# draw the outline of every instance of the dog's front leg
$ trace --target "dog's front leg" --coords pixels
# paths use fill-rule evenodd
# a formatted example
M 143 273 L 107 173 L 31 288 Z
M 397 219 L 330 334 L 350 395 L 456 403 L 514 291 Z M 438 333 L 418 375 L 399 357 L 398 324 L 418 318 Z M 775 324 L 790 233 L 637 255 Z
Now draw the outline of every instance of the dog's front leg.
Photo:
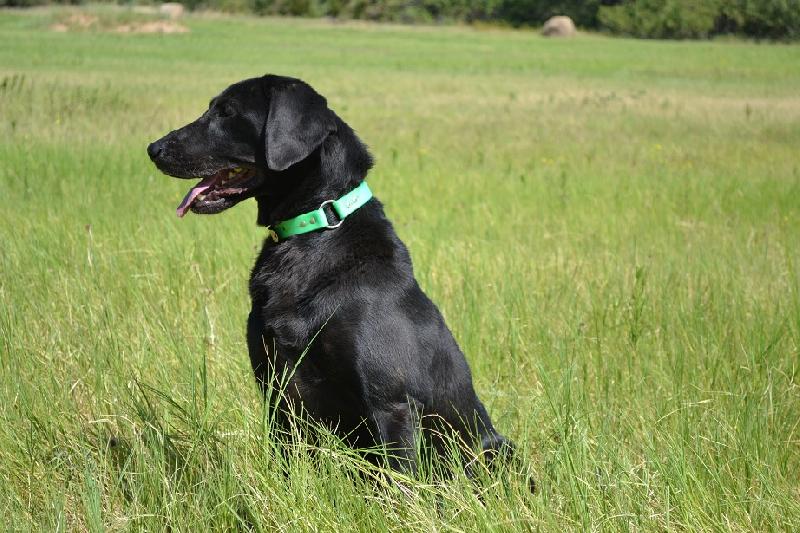
M 275 368 L 274 357 L 270 357 L 270 348 L 271 340 L 264 333 L 264 324 L 259 310 L 254 307 L 249 314 L 247 326 L 247 337 L 248 349 L 252 367 L 256 381 L 262 391 L 266 396 L 275 372 Z
M 404 474 L 415 476 L 418 470 L 418 458 L 416 442 L 418 413 L 413 402 L 395 402 L 375 407 L 372 412 L 372 421 L 380 444 L 385 447 L 387 460 L 389 468 Z

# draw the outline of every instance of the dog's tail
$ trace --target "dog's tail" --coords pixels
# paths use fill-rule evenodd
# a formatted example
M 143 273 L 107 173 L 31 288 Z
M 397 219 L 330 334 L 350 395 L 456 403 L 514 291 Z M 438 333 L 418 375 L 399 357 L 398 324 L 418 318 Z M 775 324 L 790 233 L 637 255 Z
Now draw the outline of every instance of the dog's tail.
M 502 469 L 511 469 L 526 477 L 531 493 L 536 492 L 536 485 L 535 480 L 518 455 L 514 443 L 502 435 L 496 432 L 491 432 L 484 435 L 481 440 L 482 455 L 486 465 L 490 471 L 496 472 Z

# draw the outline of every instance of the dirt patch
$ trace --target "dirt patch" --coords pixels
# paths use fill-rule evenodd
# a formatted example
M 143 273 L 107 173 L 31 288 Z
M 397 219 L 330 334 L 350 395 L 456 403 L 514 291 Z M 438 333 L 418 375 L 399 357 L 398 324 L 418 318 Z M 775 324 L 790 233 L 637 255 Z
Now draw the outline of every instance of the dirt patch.
M 60 21 L 52 25 L 51 29 L 55 31 L 68 31 L 72 29 L 83 29 L 81 30 L 89 29 L 96 25 L 99 17 L 85 13 L 73 13 Z
M 186 33 L 190 30 L 186 26 L 170 21 L 154 21 L 135 24 L 123 24 L 115 27 L 111 30 L 118 33 Z
M 49 27 L 51 31 L 60 32 L 91 31 L 122 33 L 189 33 L 189 28 L 178 22 L 169 18 L 170 14 L 145 14 L 132 11 L 128 12 L 114 12 L 95 14 L 79 11 L 63 12 Z

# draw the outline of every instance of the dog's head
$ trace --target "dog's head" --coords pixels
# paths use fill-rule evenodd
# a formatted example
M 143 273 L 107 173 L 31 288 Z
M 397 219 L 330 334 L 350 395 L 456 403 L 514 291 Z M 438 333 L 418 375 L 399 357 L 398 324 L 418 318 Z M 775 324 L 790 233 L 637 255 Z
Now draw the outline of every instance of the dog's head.
M 215 214 L 231 207 L 243 200 L 264 193 L 270 177 L 308 158 L 336 128 L 336 116 L 328 109 L 326 100 L 305 83 L 297 79 L 269 75 L 246 80 L 233 84 L 211 100 L 208 110 L 196 120 L 150 144 L 147 150 L 152 161 L 163 173 L 179 178 L 201 180 L 186 195 L 176 211 L 181 217 L 189 210 L 199 214 Z

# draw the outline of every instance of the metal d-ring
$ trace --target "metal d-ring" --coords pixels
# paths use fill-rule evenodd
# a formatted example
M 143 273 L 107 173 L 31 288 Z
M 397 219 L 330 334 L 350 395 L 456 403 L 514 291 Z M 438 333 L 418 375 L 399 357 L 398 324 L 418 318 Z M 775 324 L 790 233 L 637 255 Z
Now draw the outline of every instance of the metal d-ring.
M 332 229 L 337 228 L 342 224 L 344 219 L 338 213 L 334 204 L 336 200 L 326 200 L 320 204 L 319 210 L 322 210 L 322 213 L 325 218 L 326 225 L 324 227 L 328 229 Z M 336 216 L 340 218 L 339 222 L 337 224 L 333 225 L 328 224 L 327 216 L 323 208 L 327 205 L 333 205 L 332 209 Z

